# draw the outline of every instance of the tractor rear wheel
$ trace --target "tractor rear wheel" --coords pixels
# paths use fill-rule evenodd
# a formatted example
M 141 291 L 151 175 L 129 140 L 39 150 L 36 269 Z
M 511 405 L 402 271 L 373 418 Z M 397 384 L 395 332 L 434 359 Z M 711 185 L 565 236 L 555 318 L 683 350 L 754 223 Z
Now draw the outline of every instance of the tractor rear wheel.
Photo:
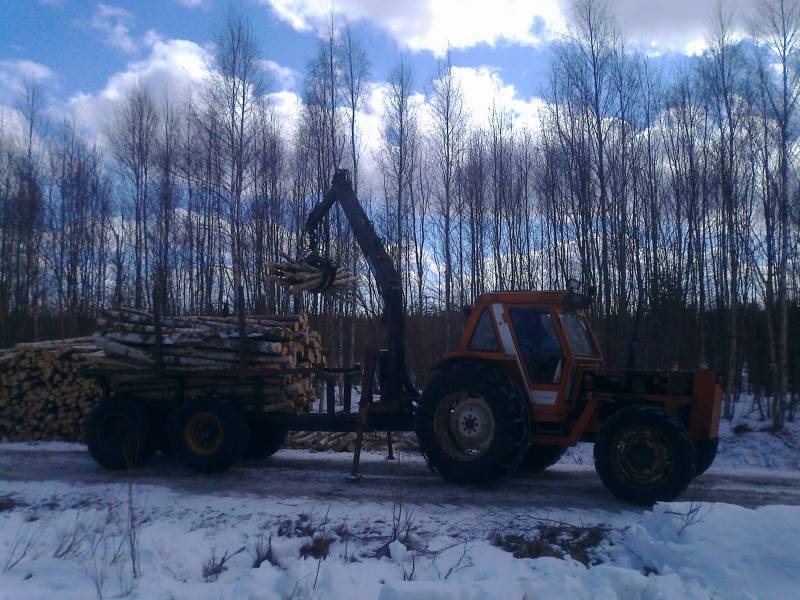
M 713 463 L 717 454 L 719 443 L 719 438 L 712 439 L 694 440 L 695 454 L 695 464 L 696 468 L 695 477 L 703 474 Z
M 594 449 L 595 467 L 606 487 L 619 499 L 638 504 L 651 504 L 657 501 L 672 501 L 687 488 L 695 473 L 695 452 L 693 444 L 684 425 L 658 408 L 647 406 L 634 406 L 622 409 L 608 418 L 598 433 Z
M 519 468 L 523 471 L 535 473 L 543 471 L 557 463 L 566 452 L 568 448 L 564 446 L 537 444 L 531 444 L 528 448 L 527 452 Z
M 277 428 L 266 423 L 254 423 L 250 425 L 249 443 L 245 451 L 245 458 L 260 459 L 267 458 L 273 455 L 285 446 L 288 435 L 288 431 L 281 428 Z
M 247 431 L 241 409 L 216 397 L 188 401 L 173 413 L 171 427 L 173 439 L 172 445 L 182 463 L 194 471 L 210 473 L 223 471 L 235 462 L 242 454 L 247 444 Z
M 133 399 L 126 397 L 115 397 L 102 401 L 94 407 L 87 420 L 86 427 L 88 449 L 95 461 L 105 468 L 115 470 L 128 469 L 140 467 L 152 457 L 156 450 L 150 436 L 148 415 L 146 410 Z
M 462 364 L 438 370 L 424 393 L 419 405 L 416 431 L 420 447 L 430 467 L 447 479 L 458 482 L 478 484 L 495 480 L 509 473 L 519 465 L 527 448 L 530 429 L 530 418 L 527 403 L 515 385 L 500 371 L 474 363 Z

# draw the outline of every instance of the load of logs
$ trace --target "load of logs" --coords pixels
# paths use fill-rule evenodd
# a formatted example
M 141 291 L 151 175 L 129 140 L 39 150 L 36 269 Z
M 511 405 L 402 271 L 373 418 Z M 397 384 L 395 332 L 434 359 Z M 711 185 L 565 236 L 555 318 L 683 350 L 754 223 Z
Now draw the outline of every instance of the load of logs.
M 298 374 L 283 375 L 278 369 L 305 368 L 324 363 L 319 333 L 308 329 L 308 318 L 304 315 L 262 315 L 245 317 L 243 332 L 237 317 L 209 316 L 166 317 L 160 319 L 161 344 L 157 344 L 156 320 L 152 314 L 130 308 L 102 311 L 98 321 L 100 328 L 93 340 L 105 353 L 104 366 L 111 366 L 115 363 L 142 367 L 143 374 L 129 373 L 119 376 L 113 381 L 115 389 L 128 384 L 141 396 L 163 396 L 167 389 L 174 389 L 174 383 L 158 376 L 152 368 L 160 362 L 166 368 L 196 372 L 185 380 L 187 395 L 213 388 L 218 392 L 248 400 L 252 399 L 252 384 L 233 384 L 221 386 L 219 380 L 213 380 L 213 371 L 227 371 L 241 367 L 263 371 L 264 405 L 258 408 L 265 412 L 284 410 L 295 412 L 304 410 L 316 395 L 309 376 Z
M 267 264 L 273 278 L 286 287 L 291 294 L 299 294 L 304 291 L 315 292 L 330 292 L 335 293 L 349 288 L 355 280 L 355 276 L 348 270 L 342 267 L 332 266 L 328 269 L 314 265 L 305 260 L 294 260 L 284 257 L 284 262 L 271 262 Z
M 103 354 L 90 338 L 69 339 L 18 345 L 10 349 L 0 350 L 0 437 L 13 441 L 51 440 L 66 441 L 82 441 L 84 434 L 83 422 L 101 394 L 101 390 L 93 380 L 82 377 L 80 371 L 81 365 L 99 358 Z
M 98 319 L 99 331 L 92 337 L 22 344 L 0 351 L 0 438 L 12 441 L 50 440 L 83 441 L 84 420 L 103 393 L 96 381 L 80 372 L 83 365 L 112 369 L 109 379 L 114 393 L 129 394 L 154 403 L 173 397 L 176 381 L 160 374 L 155 367 L 160 359 L 164 368 L 192 373 L 185 380 L 185 393 L 187 397 L 213 392 L 237 398 L 245 408 L 269 412 L 279 411 L 302 412 L 320 395 L 319 384 L 306 374 L 284 374 L 280 369 L 313 367 L 325 363 L 319 333 L 309 330 L 306 315 L 262 315 L 246 317 L 244 327 L 245 337 L 241 337 L 241 325 L 236 317 L 161 317 L 159 330 L 152 314 L 128 308 L 102 311 Z M 214 371 L 229 372 L 242 366 L 263 372 L 263 404 L 254 407 L 253 384 L 233 379 L 214 378 Z

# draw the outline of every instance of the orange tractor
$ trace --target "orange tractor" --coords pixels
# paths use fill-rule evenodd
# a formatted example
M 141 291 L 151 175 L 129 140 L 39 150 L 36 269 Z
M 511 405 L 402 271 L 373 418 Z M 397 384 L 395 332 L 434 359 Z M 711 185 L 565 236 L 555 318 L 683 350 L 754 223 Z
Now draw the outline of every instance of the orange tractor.
M 359 370 L 315 368 L 308 373 L 323 377 L 328 383 L 324 413 L 285 414 L 260 412 L 264 371 L 243 369 L 201 374 L 204 380 L 252 382 L 253 398 L 226 398 L 210 389 L 208 398 L 188 400 L 182 392 L 196 372 L 159 367 L 159 376 L 175 378 L 175 396 L 154 407 L 113 395 L 106 370 L 92 373 L 105 382 L 105 397 L 88 423 L 89 449 L 101 465 L 122 467 L 127 447 L 153 448 L 147 437 L 167 437 L 186 465 L 201 471 L 223 470 L 243 451 L 245 435 L 267 456 L 280 448 L 288 430 L 349 431 L 358 433 L 352 473 L 356 479 L 363 431 L 415 431 L 428 465 L 450 481 L 478 484 L 495 480 L 519 468 L 538 472 L 556 463 L 568 448 L 582 441 L 593 442 L 595 467 L 605 485 L 619 498 L 642 503 L 673 499 L 712 464 L 717 451 L 722 383 L 719 371 L 658 371 L 613 369 L 602 366 L 603 358 L 585 313 L 592 299 L 573 281 L 565 291 L 483 293 L 477 300 L 456 350 L 443 355 L 422 394 L 414 386 L 406 368 L 402 279 L 352 189 L 348 171 L 339 170 L 323 200 L 313 209 L 305 225 L 309 253 L 306 260 L 326 271 L 325 282 L 332 283 L 337 266 L 319 255 L 317 229 L 334 204 L 338 202 L 368 263 L 383 300 L 386 349 L 365 356 L 359 410 L 352 412 L 351 385 Z M 141 423 L 169 422 L 170 431 L 146 432 Z M 339 390 L 343 408 L 337 411 L 336 381 L 345 382 Z M 377 378 L 381 400 L 373 404 L 373 386 Z
M 628 501 L 645 503 L 673 499 L 712 464 L 717 451 L 722 385 L 718 371 L 652 371 L 603 368 L 603 358 L 584 311 L 591 299 L 574 288 L 564 291 L 487 293 L 480 296 L 472 310 L 457 349 L 443 356 L 417 407 L 417 436 L 430 465 L 448 479 L 467 482 L 480 482 L 496 478 L 517 468 L 538 472 L 556 463 L 568 448 L 582 441 L 594 442 L 594 465 L 604 484 L 617 496 Z

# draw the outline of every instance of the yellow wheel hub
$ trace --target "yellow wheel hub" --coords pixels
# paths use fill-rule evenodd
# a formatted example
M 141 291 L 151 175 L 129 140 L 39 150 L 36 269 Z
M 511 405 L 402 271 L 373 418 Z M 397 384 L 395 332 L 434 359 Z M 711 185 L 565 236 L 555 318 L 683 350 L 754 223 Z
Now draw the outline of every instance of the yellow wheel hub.
M 222 445 L 224 438 L 224 427 L 221 420 L 214 414 L 210 412 L 196 412 L 187 421 L 184 430 L 184 439 L 187 446 L 193 453 L 200 455 L 210 455 L 219 450 Z

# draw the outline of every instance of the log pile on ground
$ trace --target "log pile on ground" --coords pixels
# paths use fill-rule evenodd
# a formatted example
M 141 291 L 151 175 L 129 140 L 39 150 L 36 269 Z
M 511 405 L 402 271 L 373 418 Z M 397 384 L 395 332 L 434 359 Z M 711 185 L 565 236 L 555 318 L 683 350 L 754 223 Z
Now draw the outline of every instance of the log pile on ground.
M 252 384 L 233 384 L 220 387 L 220 381 L 202 379 L 203 372 L 211 375 L 214 370 L 226 372 L 241 367 L 243 357 L 245 368 L 264 371 L 264 405 L 260 409 L 266 412 L 281 410 L 294 411 L 304 410 L 316 395 L 310 376 L 279 374 L 278 369 L 305 368 L 324 363 L 319 333 L 308 329 L 308 318 L 304 315 L 258 315 L 246 317 L 242 339 L 238 319 L 234 317 L 208 316 L 167 317 L 161 319 L 161 357 L 165 368 L 197 372 L 186 381 L 188 395 L 213 387 L 218 392 L 247 399 L 252 398 Z M 152 314 L 129 308 L 102 311 L 98 321 L 100 328 L 93 341 L 105 352 L 105 366 L 142 367 L 143 374 L 131 373 L 114 379 L 115 389 L 128 384 L 140 396 L 164 396 L 165 388 L 173 389 L 172 381 L 154 376 L 151 368 L 157 364 L 156 323 Z M 269 371 L 276 371 L 275 376 L 269 377 Z
M 81 365 L 97 359 L 102 353 L 90 338 L 71 339 L 25 344 L 20 344 L 13 348 L 0 350 L 0 437 L 13 441 L 51 440 L 66 441 L 82 441 L 84 435 L 83 422 L 101 394 L 101 390 L 94 381 L 82 377 L 80 373 Z
M 315 452 L 354 452 L 356 441 L 356 433 L 337 432 L 299 431 L 290 433 L 287 442 L 287 448 L 298 449 L 305 449 Z M 413 433 L 405 432 L 394 432 L 393 437 L 393 447 L 396 452 L 417 453 L 419 448 L 416 437 Z M 387 437 L 385 432 L 370 432 L 364 434 L 362 445 L 363 450 L 373 452 L 385 452 L 387 448 Z
M 285 256 L 283 262 L 269 262 L 268 266 L 271 274 L 279 283 L 287 287 L 290 294 L 298 294 L 304 291 L 315 292 L 330 292 L 335 293 L 349 288 L 355 280 L 355 276 L 347 269 L 340 267 L 334 267 L 330 270 L 313 264 L 305 260 L 292 260 Z

